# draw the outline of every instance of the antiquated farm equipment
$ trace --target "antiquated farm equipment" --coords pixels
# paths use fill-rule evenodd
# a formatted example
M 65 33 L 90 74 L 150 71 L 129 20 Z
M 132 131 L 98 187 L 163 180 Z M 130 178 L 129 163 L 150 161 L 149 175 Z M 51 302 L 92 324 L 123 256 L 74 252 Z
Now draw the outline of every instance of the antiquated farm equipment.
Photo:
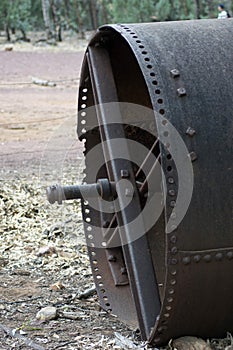
M 81 198 L 85 232 L 94 279 L 102 307 L 110 311 L 128 324 L 139 327 L 143 339 L 147 339 L 152 346 L 163 344 L 172 338 L 184 335 L 194 335 L 204 337 L 224 336 L 227 331 L 233 331 L 233 189 L 232 182 L 233 126 L 233 21 L 202 20 L 164 23 L 135 24 L 103 26 L 99 29 L 87 48 L 81 75 L 79 98 L 78 135 L 80 140 L 85 140 L 86 167 L 84 185 L 68 187 L 52 186 L 47 190 L 50 202 Z

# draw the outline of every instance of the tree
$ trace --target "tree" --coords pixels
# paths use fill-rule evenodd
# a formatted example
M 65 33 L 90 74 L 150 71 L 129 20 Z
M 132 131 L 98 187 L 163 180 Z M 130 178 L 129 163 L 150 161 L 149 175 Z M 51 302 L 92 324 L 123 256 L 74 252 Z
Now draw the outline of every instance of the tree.
M 85 38 L 85 34 L 84 29 L 82 15 L 82 10 L 80 5 L 78 1 L 74 0 L 74 6 L 76 18 L 76 23 L 77 27 L 76 31 L 81 33 L 81 38 L 83 39 Z
M 150 0 L 139 1 L 137 0 L 127 0 L 129 1 L 121 0 L 112 0 L 112 16 L 113 22 L 121 23 L 128 22 L 126 23 L 146 22 L 151 21 L 151 17 L 153 16 L 155 9 L 154 5 L 154 1 Z
M 196 0 L 194 1 L 195 3 L 195 17 L 196 19 L 200 19 L 200 0 Z
M 217 10 L 218 0 L 0 0 L 0 30 L 4 30 L 8 41 L 12 40 L 12 35 L 18 31 L 21 33 L 21 39 L 28 40 L 26 34 L 29 29 L 38 30 L 45 29 L 47 39 L 53 38 L 57 41 L 62 40 L 62 28 L 69 29 L 81 34 L 83 39 L 86 30 L 92 30 L 105 23 L 124 23 L 147 22 L 151 21 L 153 16 L 158 21 L 162 21 L 201 18 L 217 18 Z M 225 0 L 226 8 L 232 12 L 233 0 Z
M 22 35 L 21 40 L 29 41 L 26 35 L 26 31 L 30 28 L 30 8 L 31 4 L 30 0 L 1 0 L 0 5 L 0 13 L 3 15 L 0 19 L 0 26 L 5 29 L 7 41 L 11 41 L 11 30 L 13 33 L 17 29 L 21 31 Z
M 95 29 L 98 27 L 98 14 L 97 1 L 95 0 L 89 0 L 89 8 L 92 25 L 92 28 Z
M 54 31 L 54 35 L 53 35 L 56 41 L 62 41 L 62 36 L 61 31 L 62 33 L 61 15 L 60 11 L 62 6 L 61 1 L 62 0 L 50 0 L 51 11 L 52 15 Z
M 99 5 L 100 9 L 99 11 L 100 23 L 103 24 L 109 23 L 112 22 L 111 3 L 111 1 L 105 0 L 99 0 Z
M 51 27 L 52 28 L 51 24 L 49 11 L 50 5 L 49 0 L 41 0 L 42 8 L 43 17 L 44 21 L 45 27 L 46 32 L 47 40 L 51 39 L 53 36 L 52 31 Z

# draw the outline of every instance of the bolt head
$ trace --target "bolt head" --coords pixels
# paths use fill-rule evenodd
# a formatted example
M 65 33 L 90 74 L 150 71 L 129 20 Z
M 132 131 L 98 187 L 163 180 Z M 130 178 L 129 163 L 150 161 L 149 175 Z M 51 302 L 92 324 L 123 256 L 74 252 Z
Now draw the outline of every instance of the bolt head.
M 187 256 L 188 257 L 184 257 L 183 260 L 183 264 L 187 265 L 190 264 L 191 260 L 191 258 Z
M 172 190 L 172 189 L 168 191 L 169 195 L 171 196 L 175 196 L 176 194 L 175 190 Z
M 168 179 L 168 183 L 173 184 L 175 182 L 174 179 L 175 178 L 169 177 Z
M 127 169 L 123 169 L 119 172 L 121 173 L 121 178 L 129 178 L 130 174 L 129 176 L 129 171 Z
M 189 153 L 190 160 L 193 162 L 196 160 L 197 160 L 197 154 L 193 151 Z
M 121 270 L 121 274 L 123 275 L 127 274 L 127 271 L 126 267 L 122 267 Z
M 196 263 L 197 263 L 201 260 L 201 256 L 199 255 L 195 255 L 194 258 L 193 258 Z
M 117 259 L 116 258 L 114 255 L 110 255 L 108 258 L 108 261 L 111 262 L 116 262 Z
M 170 201 L 170 205 L 171 207 L 175 207 L 176 205 L 176 201 L 172 200 L 174 201 Z
M 197 133 L 196 132 L 192 127 L 188 127 L 187 131 L 186 129 L 186 134 L 192 137 L 193 136 Z
M 173 69 L 170 71 L 171 77 L 176 78 L 180 76 L 180 73 L 178 69 Z
M 178 96 L 181 97 L 186 95 L 187 93 L 185 88 L 181 87 L 177 89 Z
M 210 254 L 208 254 L 204 256 L 204 261 L 206 262 L 210 262 L 212 258 Z
M 171 235 L 170 242 L 174 244 L 177 242 L 177 238 L 174 234 L 172 237 Z
M 103 224 L 103 228 L 108 228 L 110 224 L 110 222 L 108 221 L 104 221 Z

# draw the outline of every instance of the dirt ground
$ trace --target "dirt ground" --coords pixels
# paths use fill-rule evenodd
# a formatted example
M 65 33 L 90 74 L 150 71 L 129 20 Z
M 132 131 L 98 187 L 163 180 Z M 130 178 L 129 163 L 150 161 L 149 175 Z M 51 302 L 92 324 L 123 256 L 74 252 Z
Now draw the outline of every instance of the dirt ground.
M 71 39 L 54 47 L 43 43 L 15 43 L 10 45 L 0 42 L 0 173 L 0 350 L 21 349 L 76 349 L 146 349 L 146 345 L 133 337 L 134 331 L 121 324 L 116 318 L 101 310 L 96 294 L 92 291 L 87 298 L 82 298 L 82 293 L 94 286 L 93 284 L 83 232 L 79 203 L 66 203 L 60 207 L 48 205 L 45 196 L 45 187 L 55 182 L 72 183 L 81 181 L 83 164 L 82 145 L 76 138 L 76 119 L 78 88 L 81 65 L 87 41 Z M 221 342 L 212 340 L 212 349 L 231 349 L 232 340 L 230 336 Z M 48 315 L 39 318 L 38 312 L 45 307 L 55 308 L 55 314 L 50 320 Z M 53 86 L 43 86 L 34 82 L 48 81 Z M 124 344 L 119 339 L 119 334 L 129 341 Z
M 78 295 L 93 286 L 83 234 L 82 222 L 79 205 L 70 203 L 60 208 L 48 205 L 45 198 L 45 187 L 55 182 L 71 183 L 75 181 L 80 183 L 82 162 L 82 145 L 76 138 L 76 118 L 78 87 L 81 67 L 86 41 L 74 40 L 55 46 L 43 44 L 37 45 L 30 43 L 0 44 L 0 172 L 0 290 L 0 350 L 11 349 L 109 349 L 116 348 L 114 332 L 121 331 L 126 335 L 133 333 L 122 325 L 112 316 L 100 309 L 96 295 L 92 293 L 87 299 L 80 299 Z M 56 308 L 56 317 L 48 321 L 38 320 L 36 316 L 39 310 L 47 306 Z M 52 86 L 44 86 L 33 83 L 41 80 L 52 82 Z

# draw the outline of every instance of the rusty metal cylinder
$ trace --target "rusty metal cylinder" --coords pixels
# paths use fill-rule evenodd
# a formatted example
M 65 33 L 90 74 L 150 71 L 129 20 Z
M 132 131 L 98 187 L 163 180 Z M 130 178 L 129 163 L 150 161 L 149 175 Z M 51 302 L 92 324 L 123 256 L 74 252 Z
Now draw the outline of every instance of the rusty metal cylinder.
M 98 209 L 82 202 L 86 236 L 93 273 L 101 304 L 106 310 L 110 310 L 130 325 L 139 325 L 142 337 L 154 346 L 167 343 L 169 339 L 185 335 L 194 335 L 202 337 L 220 337 L 233 330 L 233 155 L 233 47 L 232 43 L 233 21 L 229 20 L 201 20 L 159 23 L 110 25 L 101 27 L 90 42 L 84 59 L 80 84 L 79 103 L 78 134 L 80 139 L 85 139 L 86 171 L 86 183 L 93 183 L 93 172 L 97 173 L 96 178 L 106 178 L 117 183 L 124 179 L 131 183 L 133 191 L 128 188 L 118 192 L 119 202 L 124 194 L 132 195 L 132 203 L 113 213 L 107 213 L 101 209 L 101 202 Z M 151 195 L 149 185 L 156 194 L 158 181 L 164 198 L 164 206 L 160 216 L 149 229 L 142 226 L 142 235 L 133 241 L 121 244 L 124 236 L 131 237 L 129 216 L 133 220 L 146 207 Z M 148 148 L 148 160 L 151 153 L 160 163 L 161 177 L 149 171 L 146 176 L 140 174 L 140 166 L 135 168 L 135 161 L 121 159 L 116 154 L 117 138 L 126 139 L 127 143 L 122 142 L 126 155 L 131 155 L 129 140 Z M 92 235 L 96 234 L 94 227 L 113 228 L 118 235 L 118 245 L 104 244 L 102 248 L 91 242 L 88 216 L 93 224 Z M 88 159 L 88 154 L 98 146 L 102 150 L 99 154 L 102 166 L 96 170 L 94 162 Z M 122 285 L 117 282 L 122 269 L 127 276 Z M 142 192 L 136 186 L 136 181 L 148 183 Z M 135 113 L 129 112 L 129 105 L 140 106 Z M 110 119 L 113 112 L 116 119 Z

